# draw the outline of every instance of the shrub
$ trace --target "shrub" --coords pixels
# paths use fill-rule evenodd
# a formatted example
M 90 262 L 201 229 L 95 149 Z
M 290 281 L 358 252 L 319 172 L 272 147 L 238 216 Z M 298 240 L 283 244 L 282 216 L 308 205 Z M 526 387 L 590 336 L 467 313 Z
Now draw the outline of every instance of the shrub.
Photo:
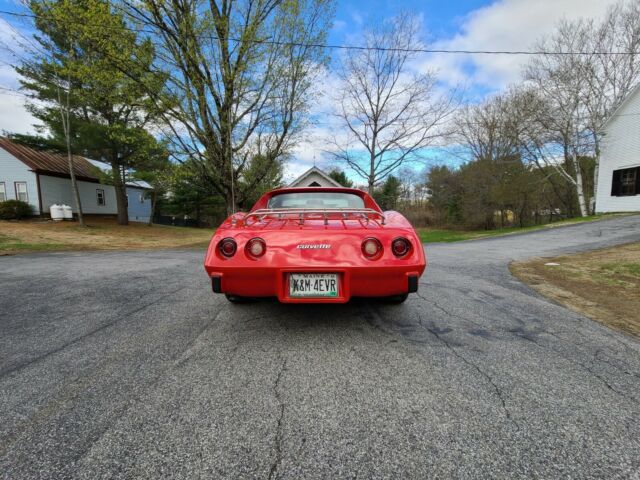
M 28 216 L 32 215 L 32 207 L 27 203 L 22 201 L 16 200 L 8 200 L 0 203 L 0 219 L 9 220 L 18 220 Z

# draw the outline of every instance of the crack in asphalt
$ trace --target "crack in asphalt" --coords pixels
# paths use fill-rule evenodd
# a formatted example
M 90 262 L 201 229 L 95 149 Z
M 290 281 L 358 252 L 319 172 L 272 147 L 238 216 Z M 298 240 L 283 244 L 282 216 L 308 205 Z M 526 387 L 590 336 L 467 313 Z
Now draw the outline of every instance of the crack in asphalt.
M 442 312 L 448 316 L 456 318 L 462 320 L 480 327 L 485 327 L 485 325 L 457 314 L 452 313 L 448 311 L 434 300 L 430 300 L 423 296 L 420 292 L 416 292 L 416 295 L 422 300 L 432 305 Z
M 492 377 L 483 370 L 476 364 L 461 354 L 445 339 L 434 329 L 425 325 L 421 315 L 418 315 L 418 319 L 419 325 L 447 347 L 455 356 L 474 369 L 492 386 L 499 400 L 506 418 L 515 426 L 516 430 L 520 431 L 520 427 L 517 421 L 513 417 L 507 405 L 501 388 L 495 382 Z M 373 323 L 372 315 L 365 315 L 365 318 L 370 325 L 388 335 L 390 335 L 390 333 L 377 324 Z M 443 308 L 438 306 L 443 312 L 450 316 L 456 317 L 456 315 L 450 313 Z M 436 303 L 427 300 L 418 293 L 419 297 L 431 304 Z M 462 317 L 458 317 L 463 320 L 467 320 Z
M 640 373 L 631 372 L 622 367 L 617 365 L 607 358 L 602 356 L 603 350 L 599 349 L 594 353 L 594 358 L 607 364 L 619 371 L 627 375 L 635 377 L 640 379 Z
M 423 324 L 421 316 L 419 317 L 420 325 L 428 331 L 441 342 L 458 358 L 468 365 L 476 370 L 480 375 L 486 379 L 488 383 L 492 386 L 500 402 L 506 418 L 515 426 L 518 431 L 520 431 L 520 427 L 513 417 L 507 405 L 501 388 L 496 383 L 490 375 L 480 368 L 480 366 L 470 360 L 460 353 L 444 338 L 434 329 Z
M 185 357 L 185 353 L 191 349 L 205 332 L 216 322 L 225 309 L 223 308 L 201 328 L 199 332 L 182 348 L 180 352 L 177 352 L 168 359 L 166 363 L 166 368 L 162 368 L 158 369 L 154 378 L 140 389 L 137 394 L 128 400 L 120 412 L 111 417 L 110 423 L 100 430 L 98 437 L 90 441 L 90 443 L 84 446 L 82 453 L 75 458 L 73 462 L 78 462 L 83 460 L 88 455 L 91 450 L 120 419 L 137 403 L 139 403 L 144 393 L 155 387 L 171 368 L 181 367 L 183 363 L 191 357 L 191 354 Z
M 0 369 L 0 378 L 7 376 L 31 365 L 37 363 L 50 356 L 60 352 L 71 346 L 112 326 L 113 326 L 132 315 L 152 306 L 158 303 L 158 300 L 155 300 L 123 314 L 117 314 L 116 319 L 101 326 L 91 331 L 77 337 L 62 345 L 17 365 L 4 369 Z M 187 288 L 183 286 L 173 291 L 167 292 L 162 294 L 161 298 L 172 295 Z
M 638 399 L 623 392 L 615 388 L 601 375 L 589 366 L 579 361 L 573 360 L 554 349 L 541 344 L 533 338 L 527 335 L 522 335 L 515 332 L 510 332 L 515 336 L 528 341 L 543 349 L 559 354 L 563 358 L 577 365 L 604 384 L 606 388 L 620 396 L 638 404 Z M 429 300 L 417 292 L 419 298 L 432 305 L 445 314 L 452 317 L 478 325 L 481 325 L 459 315 L 449 312 L 435 301 Z M 557 334 L 551 331 L 545 330 L 533 333 L 540 334 L 547 334 L 563 342 L 578 345 L 565 338 L 561 337 Z M 604 361 L 623 373 L 640 378 L 640 375 L 626 371 L 608 362 Z M 441 340 L 444 340 L 435 331 L 424 325 L 420 316 L 419 321 L 422 326 Z M 497 386 L 489 377 L 488 379 L 497 390 Z M 598 359 L 598 353 L 602 351 L 599 349 L 594 356 Z M 448 347 L 455 352 L 450 344 L 446 343 Z
M 128 410 L 142 398 L 143 393 L 156 386 L 162 377 L 172 367 L 180 367 L 182 363 L 191 356 L 184 357 L 184 355 L 197 341 L 218 319 L 225 309 L 222 309 L 211 319 L 203 327 L 181 350 L 170 357 L 166 363 L 166 368 L 160 368 L 155 371 L 155 376 L 123 404 L 116 407 L 113 411 L 107 423 L 99 430 L 94 438 L 88 439 L 82 450 L 74 457 L 74 462 L 81 461 L 88 453 L 95 444 L 99 442 L 109 429 L 121 418 L 125 415 Z M 17 426 L 12 434 L 0 447 L 0 456 L 4 455 L 15 442 L 20 434 L 21 436 L 28 428 L 35 428 L 38 423 L 43 421 L 58 412 L 57 408 L 69 403 L 73 404 L 78 397 L 101 371 L 105 371 L 109 365 L 103 365 L 99 370 L 93 371 L 75 379 L 61 397 L 55 398 L 39 411 L 35 416 L 25 420 L 22 424 Z
M 275 380 L 273 387 L 274 394 L 279 404 L 280 413 L 277 421 L 275 441 L 275 458 L 271 466 L 268 476 L 269 480 L 277 478 L 277 472 L 282 459 L 282 431 L 285 408 L 285 405 L 282 401 L 279 389 L 280 382 L 283 374 L 286 369 L 287 360 L 285 359 L 282 363 Z

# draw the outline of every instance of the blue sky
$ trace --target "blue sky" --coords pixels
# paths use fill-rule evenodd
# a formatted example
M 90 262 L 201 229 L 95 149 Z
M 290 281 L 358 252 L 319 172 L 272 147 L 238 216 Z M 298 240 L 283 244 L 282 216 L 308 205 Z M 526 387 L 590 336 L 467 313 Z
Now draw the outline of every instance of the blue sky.
M 360 0 L 350 1 L 338 0 L 334 26 L 329 35 L 329 44 L 357 44 L 363 28 L 372 22 L 391 17 L 402 11 L 409 11 L 419 15 L 423 22 L 422 41 L 431 47 L 440 49 L 485 50 L 526 50 L 541 36 L 550 33 L 561 18 L 600 17 L 614 0 L 408 0 L 404 1 L 376 0 Z M 467 101 L 475 102 L 518 81 L 525 57 L 501 56 L 425 54 L 416 59 L 415 68 L 419 71 L 431 70 L 437 72 L 441 84 L 444 88 L 462 84 L 467 88 Z M 0 48 L 0 131 L 33 132 L 33 120 L 23 107 L 23 98 L 8 90 L 18 87 L 15 74 L 8 64 L 12 61 L 5 48 Z M 335 130 L 335 125 L 313 127 L 296 148 L 287 168 L 287 178 L 294 178 L 315 163 L 322 167 L 330 166 L 322 152 L 326 149 L 328 136 Z M 0 14 L 0 41 L 16 47 L 8 22 L 21 29 L 19 20 Z M 312 109 L 317 115 L 332 109 L 325 91 Z M 25 11 L 18 0 L 0 0 L 0 10 Z M 448 159 L 439 151 L 427 154 L 431 162 L 458 161 L 452 155 Z M 335 85 L 335 78 L 330 73 L 319 81 L 328 91 Z
M 422 41 L 430 48 L 456 50 L 527 50 L 542 36 L 551 32 L 557 22 L 564 18 L 573 19 L 581 17 L 599 18 L 614 0 L 421 0 L 392 1 L 376 0 L 338 2 L 334 27 L 328 36 L 331 44 L 358 44 L 359 33 L 370 23 L 396 15 L 400 11 L 411 11 L 422 18 Z M 423 54 L 416 59 L 415 66 L 418 71 L 436 71 L 443 89 L 463 85 L 466 91 L 465 102 L 478 102 L 487 96 L 505 89 L 508 85 L 519 81 L 526 57 L 471 55 Z M 330 168 L 331 162 L 321 154 L 327 145 L 327 137 L 338 131 L 338 127 L 317 126 L 298 147 L 288 169 L 289 178 L 293 178 L 315 163 L 324 168 Z M 446 147 L 423 151 L 424 161 L 415 165 L 418 170 L 435 163 L 460 164 L 461 158 Z M 316 108 L 318 112 L 331 111 L 327 94 Z M 329 93 L 333 85 L 330 74 L 325 80 Z
M 419 1 L 419 0 L 400 2 L 395 1 L 365 0 L 356 0 L 358 1 L 339 2 L 336 11 L 336 25 L 331 34 L 330 39 L 331 43 L 342 43 L 345 38 L 345 33 L 354 27 L 359 29 L 364 22 L 371 19 L 392 17 L 400 10 L 407 10 L 421 13 L 424 19 L 425 29 L 429 36 L 440 38 L 451 36 L 457 31 L 463 18 L 469 13 L 477 9 L 492 3 L 488 0 L 463 0 L 459 1 L 427 0 Z

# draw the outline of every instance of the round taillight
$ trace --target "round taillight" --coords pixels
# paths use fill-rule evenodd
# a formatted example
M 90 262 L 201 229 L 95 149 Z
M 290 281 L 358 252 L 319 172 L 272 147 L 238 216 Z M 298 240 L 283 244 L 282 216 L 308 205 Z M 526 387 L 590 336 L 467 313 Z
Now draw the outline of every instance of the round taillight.
M 372 238 L 368 238 L 363 241 L 362 246 L 362 251 L 365 257 L 372 259 L 379 257 L 382 252 L 382 246 L 379 240 Z
M 219 250 L 221 254 L 225 257 L 230 258 L 236 253 L 237 247 L 236 241 L 231 238 L 225 238 L 220 242 L 219 246 Z
M 407 239 L 400 237 L 393 240 L 392 245 L 392 250 L 395 256 L 400 257 L 404 256 L 410 251 L 411 245 Z
M 245 248 L 247 255 L 253 258 L 258 258 L 262 256 L 266 251 L 266 244 L 264 240 L 260 238 L 256 237 L 248 241 Z

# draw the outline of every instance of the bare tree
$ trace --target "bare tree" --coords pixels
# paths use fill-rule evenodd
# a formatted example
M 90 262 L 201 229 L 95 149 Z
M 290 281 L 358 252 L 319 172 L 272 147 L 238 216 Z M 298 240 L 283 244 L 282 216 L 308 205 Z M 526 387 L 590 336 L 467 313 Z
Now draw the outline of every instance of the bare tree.
M 583 97 L 586 116 L 585 126 L 591 134 L 596 162 L 594 185 L 594 201 L 596 194 L 603 128 L 606 121 L 640 81 L 640 0 L 634 0 L 630 2 L 620 2 L 612 6 L 601 23 L 588 22 L 582 25 L 588 30 L 589 43 L 585 47 L 586 51 L 591 52 L 588 58 L 585 76 L 587 84 Z
M 364 33 L 364 49 L 350 50 L 342 57 L 339 74 L 342 85 L 337 100 L 337 115 L 340 125 L 344 127 L 344 134 L 335 135 L 330 153 L 338 161 L 343 162 L 359 176 L 367 181 L 369 193 L 392 172 L 406 162 L 417 158 L 424 148 L 434 143 L 443 133 L 441 128 L 445 120 L 453 111 L 453 96 L 436 94 L 436 76 L 434 72 L 420 73 L 412 71 L 410 64 L 416 54 L 410 51 L 419 45 L 418 35 L 420 25 L 416 17 L 409 14 L 403 14 L 370 29 Z
M 604 124 L 609 117 L 640 81 L 640 0 L 628 2 L 620 2 L 609 9 L 603 21 L 599 23 L 591 20 L 562 21 L 549 39 L 539 42 L 537 49 L 553 53 L 534 58 L 525 69 L 525 79 L 532 83 L 545 100 L 546 107 L 536 119 L 546 132 L 540 142 L 538 160 L 557 169 L 575 188 L 582 216 L 594 209 L 598 170 Z M 578 160 L 579 155 L 593 156 L 596 161 L 594 188 L 592 202 L 588 202 L 584 188 L 585 183 Z M 563 157 L 568 168 L 563 168 L 558 161 L 559 156 Z
M 139 2 L 124 0 L 130 15 L 155 32 L 154 40 L 161 62 L 160 67 L 172 72 L 168 86 L 178 103 L 159 101 L 165 117 L 165 127 L 170 134 L 179 158 L 190 158 L 202 182 L 227 199 L 228 210 L 232 213 L 244 194 L 251 194 L 255 185 L 248 185 L 246 192 L 238 191 L 238 186 L 250 159 L 258 154 L 273 163 L 280 162 L 304 126 L 304 117 L 312 92 L 312 79 L 326 60 L 322 45 L 332 18 L 333 8 L 330 0 L 241 0 L 235 1 L 173 0 L 169 2 L 150 0 Z M 258 177 L 253 180 L 258 184 L 262 179 Z
M 522 134 L 527 128 L 527 123 L 530 119 L 531 109 L 534 105 L 530 96 L 522 89 L 511 87 L 507 92 L 493 96 L 478 104 L 467 105 L 460 109 L 455 121 L 456 129 L 453 137 L 455 142 L 465 147 L 474 159 L 490 160 L 496 162 L 506 162 L 521 155 L 521 146 Z
M 574 186 L 578 200 L 581 215 L 586 216 L 589 212 L 584 186 L 585 182 L 578 160 L 579 155 L 588 155 L 590 147 L 585 136 L 586 127 L 585 116 L 586 111 L 583 98 L 588 85 L 586 78 L 588 67 L 587 57 L 579 54 L 588 40 L 588 28 L 584 28 L 584 21 L 560 23 L 555 33 L 551 38 L 540 41 L 536 47 L 541 50 L 555 53 L 534 57 L 525 69 L 525 77 L 534 87 L 543 100 L 543 107 L 536 110 L 534 119 L 539 128 L 529 144 L 535 146 L 537 162 L 554 168 Z
M 64 86 L 65 91 L 63 95 L 60 78 L 56 75 L 55 81 L 56 87 L 59 112 L 64 136 L 70 176 L 72 191 L 78 217 L 79 225 L 85 227 L 84 215 L 83 214 L 80 194 L 76 177 L 71 144 L 70 107 L 70 92 L 73 85 L 69 77 Z

